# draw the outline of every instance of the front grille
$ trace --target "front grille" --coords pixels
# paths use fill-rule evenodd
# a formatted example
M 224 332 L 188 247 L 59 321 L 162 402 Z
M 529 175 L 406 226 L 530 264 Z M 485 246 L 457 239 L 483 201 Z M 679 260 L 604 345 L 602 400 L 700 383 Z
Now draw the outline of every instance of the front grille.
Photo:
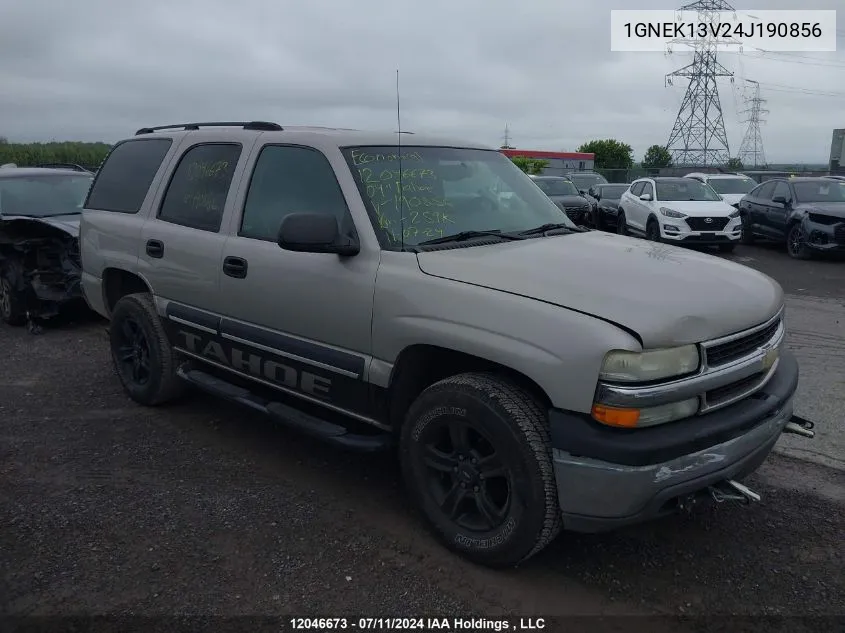
M 726 217 L 712 217 L 710 218 L 688 217 L 684 219 L 692 231 L 722 231 L 730 219 Z M 710 223 L 706 221 L 710 219 Z
M 583 207 L 566 207 L 565 210 L 566 215 L 572 220 L 574 221 L 583 219 L 589 210 L 588 205 Z
M 706 359 L 709 367 L 716 367 L 727 364 L 745 356 L 761 347 L 775 335 L 781 324 L 781 319 L 779 318 L 763 329 L 753 333 L 706 349 Z
M 837 244 L 841 245 L 845 245 L 845 224 L 841 224 L 836 227 L 834 234 L 834 240 Z
M 752 376 L 706 392 L 705 396 L 705 400 L 709 408 L 717 406 L 721 403 L 731 400 L 752 389 L 757 385 L 762 382 L 766 375 L 762 372 Z

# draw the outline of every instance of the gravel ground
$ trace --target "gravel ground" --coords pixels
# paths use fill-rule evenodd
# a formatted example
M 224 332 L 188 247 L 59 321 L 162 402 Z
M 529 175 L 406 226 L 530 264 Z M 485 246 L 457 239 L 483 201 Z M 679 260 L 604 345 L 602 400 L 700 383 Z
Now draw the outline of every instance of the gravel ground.
M 602 536 L 564 534 L 545 552 L 518 570 L 496 572 L 468 564 L 440 548 L 405 501 L 394 456 L 350 454 L 302 437 L 252 414 L 196 393 L 180 404 L 156 410 L 136 406 L 124 396 L 110 366 L 102 322 L 90 320 L 48 329 L 39 337 L 0 325 L 0 552 L 0 614 L 28 619 L 73 614 L 121 614 L 134 617 L 119 625 L 172 630 L 174 621 L 138 620 L 139 615 L 272 616 L 307 614 L 322 617 L 440 615 L 604 616 L 547 622 L 547 630 L 670 630 L 841 631 L 845 618 L 845 547 L 845 472 L 775 454 L 749 484 L 763 495 L 763 502 L 748 509 L 727 504 Z M 235 630 L 259 630 L 260 621 L 231 620 Z M 833 616 L 841 620 L 768 619 L 764 616 Z M 666 616 L 691 617 L 671 622 Z M 755 616 L 741 621 L 729 615 Z M 227 622 L 214 620 L 216 631 Z

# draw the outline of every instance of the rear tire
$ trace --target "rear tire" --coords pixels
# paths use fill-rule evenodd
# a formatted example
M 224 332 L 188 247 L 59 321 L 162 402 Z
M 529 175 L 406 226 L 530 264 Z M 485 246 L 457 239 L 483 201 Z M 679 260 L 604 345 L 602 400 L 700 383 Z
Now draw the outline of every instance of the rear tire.
M 178 360 L 171 346 L 151 296 L 147 293 L 138 293 L 125 296 L 118 301 L 112 313 L 109 329 L 111 352 L 115 371 L 129 397 L 140 404 L 151 406 L 162 404 L 175 399 L 183 392 L 185 383 L 177 376 Z
M 18 276 L 12 267 L 5 265 L 0 270 L 0 318 L 9 325 L 14 326 L 21 326 L 25 324 L 27 320 L 26 309 L 26 297 L 24 293 L 17 289 Z
M 532 396 L 512 383 L 494 374 L 467 373 L 447 378 L 427 388 L 410 407 L 400 434 L 400 455 L 406 487 L 427 521 L 446 547 L 478 563 L 493 567 L 514 566 L 539 552 L 554 539 L 562 527 L 546 412 Z

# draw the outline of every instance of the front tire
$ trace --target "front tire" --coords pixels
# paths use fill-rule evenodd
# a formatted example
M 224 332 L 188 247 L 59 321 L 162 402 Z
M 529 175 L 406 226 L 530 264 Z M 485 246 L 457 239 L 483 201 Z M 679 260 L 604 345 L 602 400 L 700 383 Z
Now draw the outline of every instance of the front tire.
M 795 223 L 789 229 L 787 237 L 787 251 L 790 257 L 800 260 L 806 260 L 811 257 L 811 253 L 806 241 L 806 236 L 800 223 Z
M 752 245 L 755 241 L 754 235 L 751 229 L 750 225 L 750 221 L 747 215 L 743 214 L 741 217 L 741 235 L 740 242 L 745 245 Z
M 20 326 L 25 324 L 27 319 L 25 295 L 17 289 L 16 276 L 11 268 L 4 266 L 0 271 L 0 318 L 9 325 L 14 326 Z
M 646 240 L 654 242 L 658 242 L 658 243 L 662 241 L 659 224 L 655 219 L 650 219 L 647 224 L 646 231 Z
M 409 493 L 434 531 L 448 548 L 476 562 L 493 567 L 514 566 L 539 552 L 555 538 L 562 527 L 547 419 L 544 410 L 530 394 L 505 379 L 492 374 L 467 373 L 447 378 L 427 388 L 410 407 L 401 432 L 400 451 L 404 477 Z
M 159 405 L 177 398 L 183 391 L 184 383 L 176 374 L 178 360 L 171 346 L 151 296 L 145 292 L 125 296 L 118 301 L 112 313 L 109 331 L 110 345 L 115 371 L 129 397 L 140 404 L 151 406 Z
M 628 234 L 627 225 L 625 215 L 621 210 L 618 212 L 617 219 L 616 232 L 620 235 L 627 236 Z

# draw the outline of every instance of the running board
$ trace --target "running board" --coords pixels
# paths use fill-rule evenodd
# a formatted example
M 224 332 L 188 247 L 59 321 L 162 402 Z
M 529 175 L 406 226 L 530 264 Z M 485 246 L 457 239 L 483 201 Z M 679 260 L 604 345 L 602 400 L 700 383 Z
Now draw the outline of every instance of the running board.
M 265 414 L 277 421 L 311 436 L 352 450 L 372 452 L 387 449 L 392 445 L 392 437 L 390 433 L 382 432 L 373 435 L 355 434 L 351 433 L 344 427 L 300 411 L 293 407 L 278 402 L 267 400 L 246 389 L 233 384 L 202 371 L 181 366 L 177 371 L 178 376 L 192 385 L 208 393 Z

